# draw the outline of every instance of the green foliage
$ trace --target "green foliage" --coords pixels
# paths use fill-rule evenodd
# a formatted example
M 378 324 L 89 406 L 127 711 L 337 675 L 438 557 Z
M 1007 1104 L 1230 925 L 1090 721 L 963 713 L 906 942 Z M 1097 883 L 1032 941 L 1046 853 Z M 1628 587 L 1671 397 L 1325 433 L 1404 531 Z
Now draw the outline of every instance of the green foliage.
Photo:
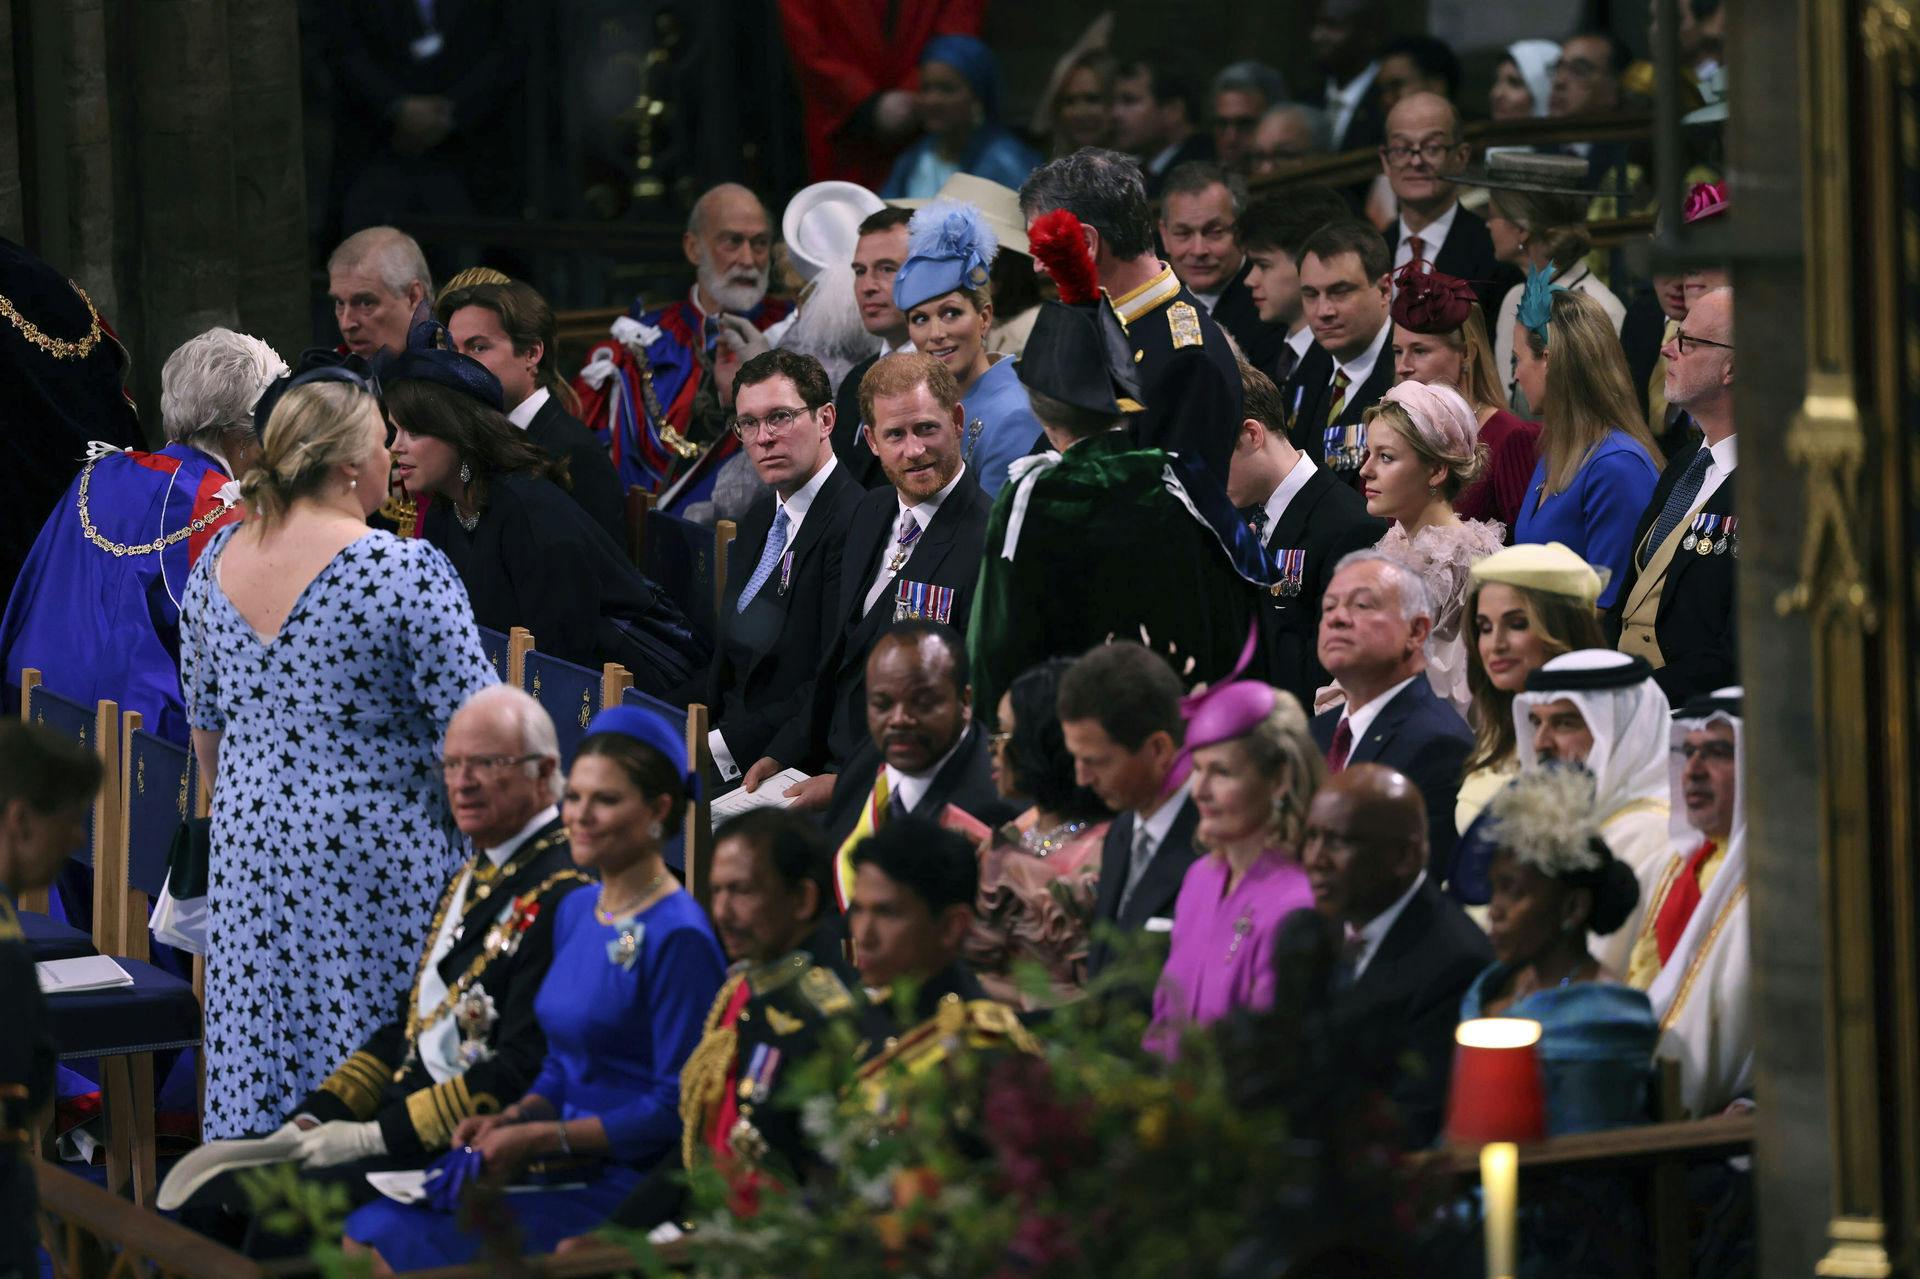
M 835 1026 L 823 1051 L 790 1071 L 782 1086 L 802 1105 L 805 1127 L 835 1174 L 807 1185 L 763 1185 L 743 1214 L 721 1173 L 704 1164 L 690 1175 L 695 1228 L 681 1262 L 699 1275 L 743 1279 L 774 1275 L 803 1279 L 963 1279 L 1099 1275 L 1125 1279 L 1217 1273 L 1262 1203 L 1311 1174 L 1289 1144 L 1286 1119 L 1278 1108 L 1255 1114 L 1234 1102 L 1220 1054 L 1207 1035 L 1188 1036 L 1172 1066 L 1141 1050 L 1148 990 L 1160 964 L 1157 946 L 1120 943 L 1133 954 L 1104 974 L 1085 1000 L 1058 1010 L 1040 1031 L 1045 1053 L 1039 1058 L 1010 1051 L 953 1051 L 933 1068 L 857 1080 L 852 1026 Z M 645 1266 L 659 1263 L 642 1238 L 620 1236 Z M 1046 976 L 1037 969 L 1021 977 L 1044 988 Z
M 264 1229 L 279 1235 L 308 1237 L 314 1241 L 308 1256 L 326 1279 L 363 1279 L 373 1273 L 370 1256 L 347 1254 L 341 1246 L 344 1224 L 351 1207 L 345 1187 L 337 1183 L 310 1182 L 301 1178 L 298 1164 L 281 1163 L 247 1169 L 237 1174 L 251 1210 Z

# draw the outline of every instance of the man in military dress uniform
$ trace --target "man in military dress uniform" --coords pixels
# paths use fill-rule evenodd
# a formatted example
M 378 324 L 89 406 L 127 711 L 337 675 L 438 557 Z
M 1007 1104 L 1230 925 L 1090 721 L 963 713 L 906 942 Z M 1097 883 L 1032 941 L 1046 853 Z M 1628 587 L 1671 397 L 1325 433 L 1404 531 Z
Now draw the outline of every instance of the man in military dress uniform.
M 53 1097 L 55 1055 L 31 951 L 13 906 L 20 893 L 49 886 L 71 849 L 84 841 L 86 807 L 100 784 L 102 769 L 98 758 L 39 725 L 0 720 L 0 1013 L 7 1030 L 0 1038 L 0 1279 L 25 1279 L 39 1274 L 34 1145 Z
M 388 1167 L 416 1167 L 445 1148 L 462 1119 L 493 1112 L 522 1095 L 538 1073 L 547 1049 L 533 1006 L 552 957 L 552 926 L 560 898 L 589 880 L 575 865 L 557 806 L 562 787 L 555 729 L 545 710 L 521 689 L 496 685 L 477 693 L 454 715 L 443 743 L 443 769 L 456 823 L 476 850 L 444 892 L 423 945 L 415 979 L 394 1019 L 382 1026 L 295 1109 L 280 1134 L 297 1138 L 294 1157 L 306 1175 L 341 1181 L 358 1202 L 373 1196 L 362 1172 Z M 163 1206 L 192 1196 L 192 1208 L 238 1207 L 244 1200 L 227 1176 L 195 1186 L 220 1170 L 220 1158 L 184 1159 L 159 1196 Z
M 1021 208 L 1030 228 L 1046 214 L 1064 208 L 1078 218 L 1102 288 L 1124 327 L 1134 365 L 1140 391 L 1138 411 L 1129 406 L 1137 444 L 1192 455 L 1224 486 L 1237 429 L 1242 417 L 1242 395 L 1233 353 L 1215 319 L 1154 252 L 1154 221 L 1140 170 L 1132 160 L 1114 151 L 1085 148 L 1037 169 L 1020 189 Z M 1071 282 L 1060 280 L 1038 242 L 1033 253 L 1061 285 L 1063 300 L 1077 296 Z

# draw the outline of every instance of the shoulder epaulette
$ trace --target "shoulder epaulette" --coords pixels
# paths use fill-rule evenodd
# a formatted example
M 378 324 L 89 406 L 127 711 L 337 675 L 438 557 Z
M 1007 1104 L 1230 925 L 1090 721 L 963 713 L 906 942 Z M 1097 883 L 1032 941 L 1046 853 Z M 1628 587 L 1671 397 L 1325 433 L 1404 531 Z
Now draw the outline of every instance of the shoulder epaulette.
M 812 957 L 803 951 L 794 951 L 780 958 L 755 966 L 747 971 L 746 978 L 754 997 L 763 997 L 799 979 L 813 963 Z

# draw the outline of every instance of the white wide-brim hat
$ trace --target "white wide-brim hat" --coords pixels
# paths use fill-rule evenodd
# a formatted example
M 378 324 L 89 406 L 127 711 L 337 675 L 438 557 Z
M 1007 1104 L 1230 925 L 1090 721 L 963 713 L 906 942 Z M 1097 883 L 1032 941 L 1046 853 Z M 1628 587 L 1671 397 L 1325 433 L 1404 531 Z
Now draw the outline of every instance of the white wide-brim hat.
M 782 234 L 793 266 L 805 280 L 811 280 L 828 266 L 850 264 L 857 243 L 859 225 L 870 215 L 887 207 L 878 195 L 857 184 L 844 181 L 820 181 L 801 190 L 788 202 L 782 218 Z

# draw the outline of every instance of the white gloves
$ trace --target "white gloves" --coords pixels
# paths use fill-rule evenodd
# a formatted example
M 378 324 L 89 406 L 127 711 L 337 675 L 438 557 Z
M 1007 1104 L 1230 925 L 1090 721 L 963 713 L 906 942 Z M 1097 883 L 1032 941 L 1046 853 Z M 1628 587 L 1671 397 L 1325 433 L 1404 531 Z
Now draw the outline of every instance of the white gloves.
M 386 1146 L 377 1122 L 330 1121 L 301 1134 L 294 1153 L 294 1159 L 304 1167 L 321 1168 L 386 1154 Z

